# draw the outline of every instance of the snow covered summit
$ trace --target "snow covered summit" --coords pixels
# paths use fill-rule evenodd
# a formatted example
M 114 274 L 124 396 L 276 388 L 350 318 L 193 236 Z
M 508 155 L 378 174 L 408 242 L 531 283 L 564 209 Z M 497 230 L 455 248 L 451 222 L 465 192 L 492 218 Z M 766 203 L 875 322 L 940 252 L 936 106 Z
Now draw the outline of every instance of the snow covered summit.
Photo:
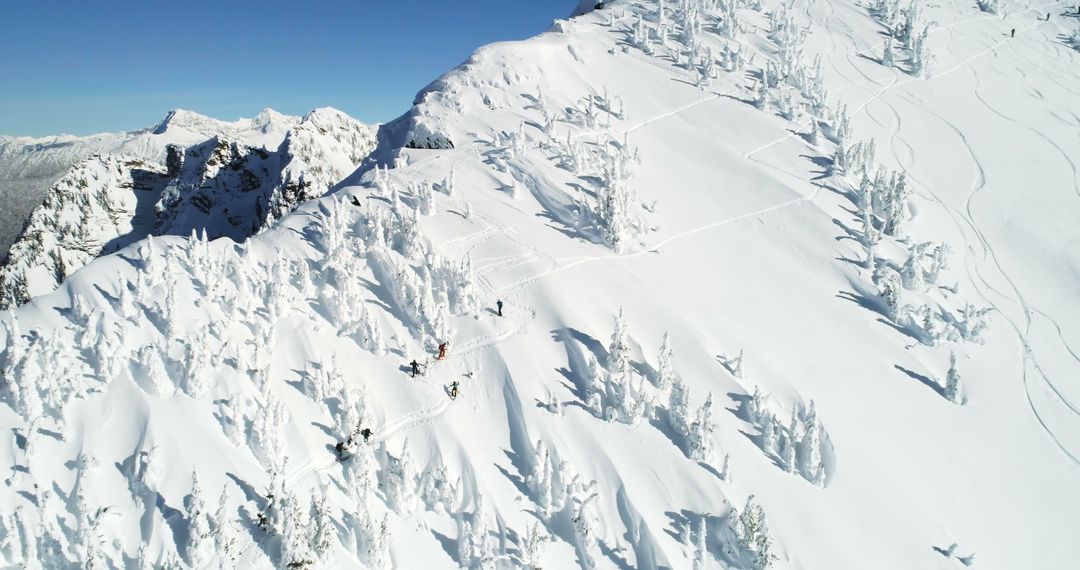
M 1075 169 L 1080 54 L 1066 41 L 1080 24 L 1062 1 L 1032 9 L 1013 2 L 973 3 L 729 0 L 614 0 L 529 40 L 488 46 L 422 91 L 409 113 L 379 129 L 377 148 L 329 194 L 318 198 L 277 184 L 274 195 L 299 204 L 245 240 L 172 235 L 135 240 L 67 275 L 58 288 L 0 316 L 1 422 L 12 435 L 0 452 L 10 471 L 0 492 L 0 556 L 50 567 L 435 568 L 1069 568 L 1080 554 L 1073 535 L 1080 526 L 1080 419 L 1077 375 L 1080 188 Z M 174 163 L 188 192 L 176 220 L 198 217 L 203 175 L 232 187 L 240 147 L 218 141 Z M 308 168 L 325 168 L 331 160 L 302 158 Z

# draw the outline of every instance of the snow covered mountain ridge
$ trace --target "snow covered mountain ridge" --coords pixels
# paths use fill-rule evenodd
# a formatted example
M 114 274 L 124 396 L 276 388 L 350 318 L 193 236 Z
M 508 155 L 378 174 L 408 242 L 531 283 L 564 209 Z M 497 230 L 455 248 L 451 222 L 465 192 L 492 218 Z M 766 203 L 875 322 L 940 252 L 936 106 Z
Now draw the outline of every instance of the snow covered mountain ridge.
M 227 123 L 184 110 L 173 110 L 155 129 L 131 135 L 139 142 L 111 140 L 110 154 L 95 154 L 75 164 L 48 192 L 43 202 L 35 209 L 0 272 L 0 307 L 17 306 L 32 297 L 51 291 L 68 275 L 99 255 L 110 253 L 150 235 L 204 233 L 213 238 L 225 236 L 240 240 L 270 225 L 300 202 L 320 195 L 353 171 L 375 146 L 375 130 L 334 109 L 321 108 L 300 117 L 289 117 L 267 109 L 253 119 Z M 74 140 L 66 158 L 74 158 L 94 145 L 84 140 Z M 23 154 L 20 159 L 28 163 L 52 159 L 48 150 Z
M 1063 4 L 734 0 L 614 0 L 527 41 L 490 45 L 425 89 L 405 116 L 379 128 L 377 148 L 332 193 L 303 203 L 245 242 L 181 235 L 147 237 L 91 261 L 44 295 L 0 316 L 1 423 L 13 435 L 0 448 L 10 473 L 0 488 L 0 553 L 7 562 L 53 567 L 432 568 L 1069 568 L 1078 558 L 1080 425 L 1079 347 L 1080 185 L 1076 172 L 1080 54 L 1068 42 L 1080 23 Z M 176 224 L 199 217 L 200 189 L 246 153 L 217 141 L 183 156 Z

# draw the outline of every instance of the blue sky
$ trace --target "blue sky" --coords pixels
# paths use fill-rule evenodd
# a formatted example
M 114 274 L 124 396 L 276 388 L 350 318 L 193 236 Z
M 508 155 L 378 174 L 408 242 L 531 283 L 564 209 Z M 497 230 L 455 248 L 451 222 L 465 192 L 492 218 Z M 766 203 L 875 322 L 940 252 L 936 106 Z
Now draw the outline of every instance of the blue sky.
M 285 113 L 301 114 L 317 106 L 333 106 L 367 122 L 383 122 L 406 112 L 416 91 L 464 60 L 479 46 L 496 41 L 524 38 L 546 30 L 554 17 L 567 17 L 577 0 L 357 0 L 350 2 L 218 1 L 37 1 L 0 3 L 0 135 L 82 134 L 133 129 L 154 125 L 172 108 L 185 108 L 223 119 L 249 117 L 268 106 Z

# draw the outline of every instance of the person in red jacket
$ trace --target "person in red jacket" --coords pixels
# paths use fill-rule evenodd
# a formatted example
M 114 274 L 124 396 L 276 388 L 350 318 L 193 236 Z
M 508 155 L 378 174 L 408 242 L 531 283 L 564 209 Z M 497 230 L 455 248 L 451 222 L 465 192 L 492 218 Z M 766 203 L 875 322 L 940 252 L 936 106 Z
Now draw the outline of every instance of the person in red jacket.
M 438 354 L 437 359 L 442 360 L 446 358 L 446 355 L 448 343 L 444 342 L 438 345 Z

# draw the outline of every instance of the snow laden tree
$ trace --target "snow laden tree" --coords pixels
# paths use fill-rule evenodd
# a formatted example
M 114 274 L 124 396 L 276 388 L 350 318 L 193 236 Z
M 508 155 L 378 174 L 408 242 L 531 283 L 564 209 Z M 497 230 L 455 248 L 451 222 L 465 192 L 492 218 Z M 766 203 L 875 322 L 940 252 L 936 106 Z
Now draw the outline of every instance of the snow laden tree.
M 542 570 L 543 566 L 543 555 L 546 544 L 552 541 L 551 536 L 539 525 L 534 523 L 530 525 L 521 540 L 520 547 L 520 563 L 521 567 L 531 570 Z
M 910 73 L 915 76 L 920 77 L 927 77 L 930 73 L 930 68 L 933 58 L 929 51 L 926 42 L 929 36 L 929 28 L 924 26 L 921 31 L 912 36 L 910 64 Z
M 203 567 L 213 553 L 212 523 L 197 474 L 193 469 L 191 493 L 185 499 L 185 515 L 188 525 L 188 541 L 186 547 L 186 558 L 192 567 Z
M 457 515 L 458 529 L 458 562 L 464 568 L 494 569 L 497 557 L 488 526 L 487 514 L 484 509 L 482 496 L 477 496 L 475 509 L 471 515 L 462 512 Z
M 681 378 L 675 377 L 672 382 L 667 413 L 668 424 L 677 445 L 693 460 L 707 462 L 712 458 L 714 443 L 713 435 L 716 429 L 715 421 L 712 416 L 712 397 L 710 393 L 705 402 L 698 410 L 691 410 L 689 402 L 689 390 Z
M 602 397 L 603 416 L 610 421 L 617 421 L 629 424 L 635 424 L 650 414 L 652 403 L 644 385 L 644 378 L 634 372 L 629 353 L 628 328 L 624 314 L 622 310 L 616 315 L 611 341 L 608 348 L 608 356 L 605 374 L 605 391 Z
M 696 531 L 693 534 L 693 553 L 692 566 L 693 570 L 705 570 L 709 555 L 707 545 L 707 537 L 708 533 L 706 517 L 702 515 L 698 520 Z
M 387 461 L 383 477 L 383 483 L 388 503 L 395 512 L 404 513 L 413 513 L 416 509 L 418 497 L 417 495 L 419 478 L 406 440 L 403 446 L 401 454 L 397 457 L 386 454 Z
M 691 413 L 689 405 L 689 390 L 681 378 L 677 377 L 673 379 L 669 396 L 668 417 L 669 426 L 672 431 L 677 443 L 685 450 L 690 438 L 690 423 Z
M 438 513 L 450 513 L 455 512 L 460 501 L 461 485 L 460 477 L 452 481 L 446 466 L 440 458 L 436 458 L 427 467 L 420 476 L 419 489 L 419 494 L 428 510 Z
M 567 461 L 559 462 L 541 440 L 536 445 L 530 472 L 525 474 L 525 482 L 532 500 L 537 506 L 537 511 L 545 525 L 553 532 L 557 529 L 573 528 L 572 542 L 577 552 L 579 561 L 583 567 L 591 568 L 595 566 L 593 555 L 597 550 L 595 527 L 596 522 L 593 504 L 596 499 L 595 481 L 586 482 L 580 475 L 575 473 Z
M 954 352 L 950 352 L 950 365 L 946 377 L 944 392 L 945 398 L 954 403 L 959 404 L 964 404 L 962 393 L 961 378 L 956 366 L 956 356 Z
M 333 547 L 338 541 L 337 532 L 325 496 L 319 496 L 311 503 L 309 516 L 310 522 L 309 545 L 317 560 L 326 562 Z
M 764 570 L 770 567 L 777 558 L 773 551 L 773 541 L 770 535 L 764 511 L 751 494 L 748 498 L 743 510 L 740 512 L 733 506 L 728 515 L 728 525 L 725 552 L 729 558 L 740 566 L 757 570 Z
M 702 406 L 697 412 L 693 421 L 689 427 L 688 447 L 690 457 L 695 460 L 705 462 L 710 461 L 713 453 L 713 435 L 716 429 L 712 414 L 712 395 L 710 394 Z
M 881 60 L 881 65 L 888 67 L 894 67 L 895 63 L 894 49 L 893 42 L 893 38 L 890 36 L 886 41 L 883 48 L 883 54 Z
M 825 469 L 823 459 L 822 429 L 819 425 L 815 403 L 811 400 L 808 408 L 800 419 L 794 413 L 788 435 L 793 443 L 796 438 L 798 427 L 798 419 L 802 420 L 802 436 L 797 445 L 798 449 L 797 458 L 799 469 L 804 478 L 817 485 L 825 485 Z
M 213 548 L 218 553 L 224 569 L 233 568 L 239 553 L 237 529 L 231 513 L 227 486 L 223 486 L 214 519 Z
M 669 333 L 665 332 L 659 352 L 658 358 L 657 387 L 661 390 L 667 390 L 673 383 L 675 375 L 673 367 L 674 363 L 674 353 L 671 346 Z
M 599 231 L 606 243 L 619 254 L 630 248 L 631 243 L 644 229 L 639 218 L 640 201 L 629 185 L 632 167 L 638 160 L 636 154 L 631 154 L 622 146 L 608 144 L 609 153 L 602 155 L 606 158 L 601 170 L 601 182 L 598 194 L 598 204 L 595 212 Z
M 776 414 L 772 412 L 769 397 L 761 392 L 759 387 L 755 387 L 754 393 L 743 405 L 744 419 L 759 429 L 757 441 L 763 452 L 789 473 L 798 474 L 815 485 L 824 486 L 826 482 L 826 473 L 824 459 L 826 447 L 825 431 L 821 426 L 814 403 L 811 401 L 808 407 L 794 406 L 787 427 L 782 423 Z
M 288 416 L 285 407 L 275 398 L 271 394 L 267 394 L 267 399 L 260 412 L 254 420 L 248 443 L 256 457 L 267 467 L 283 464 L 285 437 L 283 432 Z
M 316 557 L 310 542 L 309 527 L 307 511 L 301 508 L 299 503 L 295 496 L 289 494 L 284 503 L 284 508 L 282 512 L 282 522 L 280 536 L 280 548 L 279 567 L 283 570 L 299 570 L 315 567 Z

